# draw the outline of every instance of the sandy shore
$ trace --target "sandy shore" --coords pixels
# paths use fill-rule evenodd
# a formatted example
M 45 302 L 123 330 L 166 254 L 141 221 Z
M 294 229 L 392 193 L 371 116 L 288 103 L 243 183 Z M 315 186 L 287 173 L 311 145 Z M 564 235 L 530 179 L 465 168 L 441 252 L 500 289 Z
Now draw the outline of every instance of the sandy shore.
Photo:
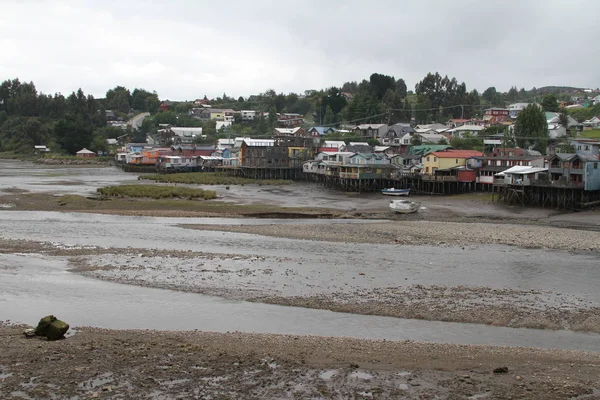
M 373 399 L 478 398 L 501 399 L 521 398 L 534 399 L 600 398 L 598 375 L 600 371 L 600 354 L 593 353 L 507 348 L 426 344 L 407 342 L 373 341 L 333 338 L 228 333 L 133 331 L 111 331 L 79 327 L 74 335 L 62 341 L 50 342 L 37 338 L 27 339 L 20 335 L 23 327 L 0 327 L 0 392 L 3 398 L 94 398 L 203 398 L 226 399 L 233 398 L 256 399 L 288 398 L 301 399 Z M 508 367 L 508 374 L 494 374 L 493 370 L 500 367 Z
M 597 252 L 600 248 L 600 231 L 583 232 L 573 229 L 528 225 L 426 221 L 394 221 L 394 222 L 339 225 L 307 224 L 293 226 L 287 225 L 220 226 L 210 225 L 180 225 L 184 228 L 256 234 L 266 236 L 296 239 L 341 242 L 412 245 L 438 245 L 467 246 L 474 243 L 510 245 L 525 248 L 542 248 L 575 251 L 590 251 Z

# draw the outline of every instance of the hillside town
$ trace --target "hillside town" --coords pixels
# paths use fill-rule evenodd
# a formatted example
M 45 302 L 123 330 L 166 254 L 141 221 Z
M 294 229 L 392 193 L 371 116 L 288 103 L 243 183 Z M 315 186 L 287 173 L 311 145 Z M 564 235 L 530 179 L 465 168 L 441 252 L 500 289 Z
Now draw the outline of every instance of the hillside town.
M 113 151 L 118 162 L 130 165 L 151 167 L 163 172 L 176 172 L 242 168 L 265 169 L 301 169 L 306 180 L 317 180 L 313 175 L 361 180 L 396 179 L 406 176 L 419 177 L 424 180 L 473 184 L 473 190 L 490 191 L 493 185 L 537 185 L 596 191 L 600 190 L 600 140 L 579 135 L 600 126 L 600 118 L 596 117 L 580 123 L 568 115 L 565 125 L 561 124 L 561 114 L 554 112 L 545 112 L 548 140 L 545 152 L 515 146 L 514 125 L 519 114 L 529 104 L 517 103 L 505 108 L 486 108 L 481 119 L 450 119 L 444 124 L 369 124 L 302 127 L 303 117 L 297 114 L 277 114 L 278 126 L 268 138 L 242 137 L 218 138 L 215 144 L 196 144 L 196 139 L 205 137 L 201 128 L 162 125 L 158 131 L 157 140 L 149 136 L 148 143 L 127 143 L 120 146 L 113 142 Z M 250 110 L 213 109 L 200 104 L 189 112 L 196 118 L 213 120 L 226 132 L 230 129 L 236 116 L 243 120 L 257 119 L 257 113 Z M 472 148 L 454 148 L 452 143 L 474 137 Z M 495 133 L 489 127 L 506 127 L 505 132 Z M 352 136 L 353 140 L 327 140 L 336 137 Z M 84 149 L 77 155 L 88 156 Z

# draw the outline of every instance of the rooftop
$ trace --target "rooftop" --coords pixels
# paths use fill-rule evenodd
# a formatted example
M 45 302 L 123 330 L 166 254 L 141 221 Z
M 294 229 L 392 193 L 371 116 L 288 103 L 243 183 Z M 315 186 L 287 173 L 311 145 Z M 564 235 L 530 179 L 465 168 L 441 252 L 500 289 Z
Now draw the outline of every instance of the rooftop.
M 429 153 L 434 155 L 439 158 L 465 158 L 480 157 L 485 155 L 481 152 L 472 150 L 450 150 L 446 151 L 441 151 Z

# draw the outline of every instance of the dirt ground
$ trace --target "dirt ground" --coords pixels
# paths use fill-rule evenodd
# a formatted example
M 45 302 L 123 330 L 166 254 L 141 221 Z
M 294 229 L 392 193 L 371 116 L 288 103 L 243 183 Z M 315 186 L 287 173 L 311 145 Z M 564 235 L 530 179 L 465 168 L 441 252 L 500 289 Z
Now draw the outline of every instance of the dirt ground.
M 600 399 L 600 354 L 576 352 L 524 349 L 358 340 L 353 339 L 229 333 L 134 331 L 116 331 L 82 328 L 65 340 L 50 342 L 38 338 L 26 339 L 21 334 L 23 327 L 0 326 L 0 395 L 4 398 L 49 399 L 127 399 L 140 398 L 163 399 L 485 399 Z M 508 373 L 494 373 L 493 369 L 507 367 Z

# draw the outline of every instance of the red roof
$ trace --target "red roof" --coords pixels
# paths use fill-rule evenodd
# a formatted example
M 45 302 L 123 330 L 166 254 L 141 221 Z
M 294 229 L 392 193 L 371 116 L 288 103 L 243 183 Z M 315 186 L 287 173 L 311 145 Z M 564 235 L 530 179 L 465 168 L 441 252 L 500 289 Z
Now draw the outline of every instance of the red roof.
M 447 150 L 449 151 L 435 152 L 430 153 L 439 158 L 467 158 L 484 156 L 484 153 L 478 151 L 468 150 Z
M 318 152 L 325 152 L 332 153 L 336 153 L 340 150 L 336 147 L 320 147 L 319 149 L 318 147 Z

